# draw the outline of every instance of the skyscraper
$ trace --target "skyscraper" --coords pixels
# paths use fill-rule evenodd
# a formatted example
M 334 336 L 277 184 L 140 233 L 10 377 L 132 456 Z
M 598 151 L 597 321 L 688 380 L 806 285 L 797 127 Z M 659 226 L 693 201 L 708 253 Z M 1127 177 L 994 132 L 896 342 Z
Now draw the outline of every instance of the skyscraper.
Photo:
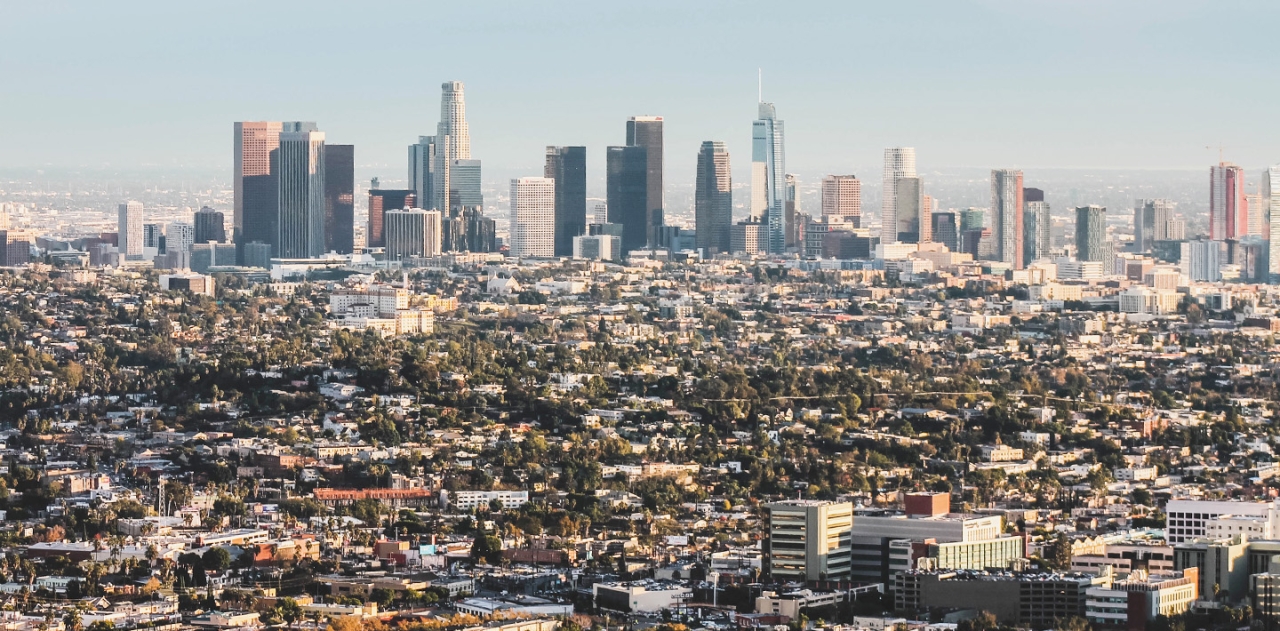
M 828 175 L 823 178 L 821 192 L 821 217 L 841 217 L 848 221 L 852 222 L 855 228 L 861 227 L 861 184 L 855 175 Z
M 1014 269 L 1022 269 L 1024 265 L 1023 240 L 1024 227 L 1023 222 L 1023 174 L 1020 170 L 998 169 L 991 172 L 991 191 L 992 201 L 991 208 L 994 222 L 992 227 L 993 236 L 995 240 L 995 259 L 1010 265 Z
M 192 224 L 179 222 L 171 222 L 166 226 L 165 233 L 165 248 L 166 252 L 190 252 L 194 242 L 194 227 Z
M 1050 205 L 1045 201 L 1043 190 L 1035 188 L 1024 188 L 1023 196 L 1024 204 L 1023 265 L 1029 265 L 1032 261 L 1049 257 L 1051 246 L 1051 226 Z
M 278 149 L 283 123 L 277 122 L 234 122 L 233 163 L 233 186 L 234 192 L 233 237 L 240 251 L 248 242 L 273 243 L 276 237 L 278 192 L 272 169 L 272 153 Z
M 325 185 L 324 201 L 325 207 L 325 251 L 343 254 L 351 254 L 354 250 L 354 147 L 350 145 L 324 145 L 324 163 Z
M 627 121 L 627 145 L 644 147 L 646 151 L 646 213 L 645 222 L 646 246 L 655 247 L 658 242 L 658 231 L 664 224 L 664 203 L 663 154 L 664 150 L 663 131 L 664 125 L 662 116 L 634 116 Z M 630 249 L 624 244 L 624 250 Z
M 885 149 L 884 156 L 884 166 L 882 182 L 881 227 L 881 233 L 882 243 L 894 243 L 897 238 L 897 205 L 896 196 L 898 180 L 905 177 L 916 177 L 916 159 L 914 147 L 895 147 Z
M 465 112 L 464 84 L 458 80 L 442 84 L 441 112 L 434 144 L 435 156 L 435 167 L 433 175 L 431 206 L 444 212 L 451 210 L 450 195 L 455 189 L 452 172 L 455 167 L 455 160 L 471 160 L 471 152 L 469 130 Z M 479 164 L 474 165 L 478 173 Z
M 647 167 L 647 149 L 643 146 L 626 146 L 622 147 L 608 147 L 606 151 L 606 177 L 608 222 L 622 226 L 621 248 L 623 256 L 633 250 L 646 247 L 648 240 L 649 215 Z
M 955 212 L 939 212 L 931 215 L 933 241 L 943 244 L 951 252 L 960 252 L 959 233 Z
M 325 253 L 325 135 L 311 122 L 285 123 L 280 135 L 280 144 L 272 161 L 273 171 L 278 182 L 278 234 L 273 250 L 273 257 L 290 259 L 319 257 Z
M 1266 220 L 1268 224 L 1269 256 L 1270 273 L 1273 278 L 1280 277 L 1280 165 L 1270 167 L 1263 172 L 1261 186 L 1262 205 L 1266 213 Z
M 1223 162 L 1211 168 L 1210 213 L 1210 240 L 1234 240 L 1246 235 L 1248 226 L 1248 209 L 1244 189 L 1244 176 L 1242 168 L 1232 163 Z
M 1104 262 L 1104 270 L 1108 250 L 1106 242 L 1106 208 L 1098 205 L 1089 205 L 1076 208 L 1076 237 L 1077 260 Z
M 732 209 L 732 185 L 729 154 L 724 143 L 717 141 L 703 141 L 698 155 L 695 188 L 695 223 L 697 248 L 703 248 L 708 255 L 729 252 L 731 243 Z
M 916 177 L 903 177 L 895 181 L 895 219 L 897 226 L 894 238 L 894 242 L 911 243 L 928 242 L 928 234 L 931 229 L 931 221 L 925 208 L 922 178 Z
M 758 107 L 758 119 L 753 122 L 752 209 L 752 218 L 760 217 L 759 212 L 763 210 L 768 240 L 766 251 L 770 253 L 782 253 L 785 249 L 785 157 L 784 122 L 776 118 L 776 107 L 771 103 L 759 102 Z M 757 204 L 764 204 L 758 209 Z
M 959 215 L 960 221 L 960 230 L 962 233 L 969 230 L 982 229 L 986 227 L 986 214 L 985 210 L 980 208 L 971 207 L 961 211 Z
M 435 136 L 419 136 L 419 142 L 408 146 L 409 186 L 415 193 L 417 199 L 427 203 L 433 200 L 433 180 L 435 169 Z
M 1173 202 L 1167 199 L 1137 199 L 1134 205 L 1134 226 L 1135 248 L 1137 252 L 1147 252 L 1151 251 L 1156 241 L 1169 240 L 1169 224 L 1173 219 Z
M 1247 235 L 1260 238 L 1266 238 L 1269 226 L 1266 220 L 1266 213 L 1262 201 L 1261 192 L 1258 193 L 1246 195 L 1247 207 Z
M 438 256 L 441 252 L 441 237 L 442 233 L 441 212 L 434 210 L 425 210 L 417 208 L 402 208 L 387 211 L 384 215 L 386 248 L 384 257 L 389 261 L 403 261 L 410 258 Z
M 130 201 L 119 205 L 118 210 L 118 251 L 122 260 L 142 260 L 144 252 L 144 232 L 143 203 L 135 201 Z
M 194 243 L 205 243 L 212 241 L 222 243 L 226 242 L 224 214 L 206 206 L 194 214 Z
M 586 182 L 586 148 L 581 146 L 558 147 L 550 146 L 546 148 L 546 158 L 544 176 L 555 180 L 555 242 L 554 255 L 559 256 L 573 256 L 573 238 L 585 234 L 587 221 Z
M 511 180 L 510 198 L 511 204 L 511 236 L 510 253 L 514 256 L 550 257 L 555 255 L 556 181 L 550 178 L 542 177 L 526 177 Z
M 400 190 L 372 188 L 369 192 L 368 207 L 368 222 L 366 238 L 366 246 L 372 248 L 386 246 L 385 237 L 385 213 L 391 210 L 416 207 L 418 202 L 415 191 L 409 190 Z

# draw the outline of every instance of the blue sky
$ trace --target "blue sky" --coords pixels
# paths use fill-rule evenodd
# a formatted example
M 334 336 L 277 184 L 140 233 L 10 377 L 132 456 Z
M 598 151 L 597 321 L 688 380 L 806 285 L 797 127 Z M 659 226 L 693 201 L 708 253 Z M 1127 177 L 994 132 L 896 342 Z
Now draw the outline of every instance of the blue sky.
M 915 145 L 922 170 L 931 166 L 1131 168 L 1204 168 L 1216 160 L 1220 143 L 1227 158 L 1255 169 L 1280 160 L 1280 84 L 1276 80 L 1280 2 L 966 0 L 857 2 L 646 1 L 482 2 L 77 2 L 0 0 L 0 167 L 179 165 L 230 170 L 232 120 L 317 120 L 331 141 L 356 144 L 358 164 L 386 169 L 387 177 L 403 177 L 406 144 L 435 129 L 441 81 L 465 81 L 474 153 L 493 171 L 538 173 L 547 144 L 586 144 L 597 176 L 605 145 L 623 143 L 626 116 L 653 113 L 666 116 L 668 178 L 690 180 L 700 140 L 723 140 L 729 144 L 736 178 L 745 181 L 758 68 L 763 70 L 765 99 L 774 102 L 787 125 L 789 171 L 857 172 L 875 180 L 884 146 Z

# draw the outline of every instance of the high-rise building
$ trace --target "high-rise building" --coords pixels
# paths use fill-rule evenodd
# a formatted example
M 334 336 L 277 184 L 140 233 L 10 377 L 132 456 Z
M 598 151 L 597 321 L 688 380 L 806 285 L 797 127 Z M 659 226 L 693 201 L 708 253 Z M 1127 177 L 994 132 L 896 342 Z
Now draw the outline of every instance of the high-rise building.
M 649 215 L 647 165 L 647 149 L 643 146 L 627 146 L 623 147 L 608 147 L 606 151 L 606 178 L 608 223 L 622 225 L 621 248 L 623 257 L 632 250 L 645 248 L 648 243 Z
M 897 181 L 902 178 L 909 177 L 916 177 L 916 158 L 914 148 L 910 147 L 885 148 L 884 157 L 884 167 L 882 179 L 881 226 L 881 237 L 882 243 L 892 243 L 896 241 L 898 228 L 897 217 Z
M 195 231 L 194 225 L 189 223 L 173 222 L 167 225 L 165 231 L 166 252 L 190 252 L 194 243 Z
M 441 240 L 442 230 L 441 213 L 436 210 L 427 210 L 416 208 L 402 208 L 387 211 L 384 215 L 386 251 L 385 258 L 389 261 L 403 261 L 411 258 L 439 256 L 441 252 Z
M 135 201 L 131 201 L 118 205 L 118 251 L 122 260 L 142 260 L 144 253 L 145 236 L 144 232 L 143 203 Z
M 992 230 L 995 241 L 995 259 L 1010 265 L 1013 269 L 1022 269 L 1024 264 L 1023 239 L 1024 228 L 1023 175 L 1021 170 L 998 169 L 991 172 L 991 188 L 993 225 Z
M 210 241 L 221 243 L 226 242 L 225 221 L 223 213 L 206 206 L 194 214 L 194 243 L 206 243 Z
M 601 224 L 608 223 L 607 201 L 603 199 L 595 198 L 588 200 L 588 224 Z
M 784 121 L 777 119 L 775 106 L 771 103 L 760 102 L 758 106 L 758 119 L 753 122 L 752 202 L 751 217 L 759 218 L 762 211 L 768 238 L 765 250 L 770 253 L 782 253 L 785 249 L 786 240 L 785 227 L 785 146 Z
M 555 255 L 556 180 L 544 177 L 525 177 L 511 180 L 510 198 L 511 206 L 510 218 L 511 234 L 510 252 L 512 256 L 550 257 Z
M 1247 236 L 1262 238 L 1266 238 L 1269 227 L 1266 217 L 1266 212 L 1262 202 L 1262 197 L 1259 191 L 1258 193 L 1246 195 L 1246 205 L 1248 213 L 1247 224 Z
M 1098 205 L 1077 207 L 1075 233 L 1077 256 L 1077 260 L 1084 261 L 1103 262 L 1105 267 L 1108 251 L 1106 239 L 1106 208 Z
M 277 231 L 277 219 L 278 187 L 272 171 L 272 154 L 279 148 L 279 137 L 284 125 L 280 121 L 234 122 L 233 163 L 233 181 L 234 199 L 233 222 L 233 238 L 239 249 L 249 242 L 274 243 Z
M 803 254 L 804 228 L 805 223 L 798 202 L 798 178 L 793 174 L 786 174 L 785 181 L 784 206 L 784 242 L 785 250 L 790 252 L 794 251 Z
M 546 158 L 544 176 L 555 180 L 555 256 L 573 256 L 573 238 L 586 233 L 587 217 L 586 182 L 586 147 L 580 146 L 557 147 L 549 146 L 546 150 Z
M 431 207 L 444 211 L 453 211 L 451 196 L 455 190 L 459 190 L 453 180 L 457 160 L 471 160 L 469 128 L 466 118 L 465 109 L 464 86 L 462 82 L 453 81 L 442 84 L 441 112 L 434 144 L 434 166 Z M 475 168 L 478 175 L 479 165 L 475 164 Z
M 1222 279 L 1221 268 L 1226 259 L 1224 252 L 1224 242 L 1200 239 L 1191 241 L 1185 241 L 1180 244 L 1180 269 L 1192 281 L 1216 282 Z
M 285 123 L 280 135 L 280 144 L 272 164 L 278 185 L 278 235 L 273 247 L 273 256 L 288 259 L 314 258 L 323 255 L 325 250 L 325 134 L 317 129 L 314 123 L 307 122 Z
M 940 212 L 931 214 L 933 240 L 944 245 L 952 252 L 959 252 L 959 233 L 955 212 Z
M 986 228 L 986 213 L 984 209 L 971 207 L 970 208 L 960 211 L 959 215 L 960 225 L 960 231 L 965 232 L 971 230 Z
M 627 121 L 627 145 L 644 147 L 646 164 L 646 193 L 645 242 L 647 246 L 656 247 L 658 230 L 664 223 L 664 163 L 663 159 L 664 145 L 663 135 L 664 125 L 662 116 L 634 116 Z M 624 244 L 624 250 L 630 249 Z
M 433 190 L 433 179 L 435 171 L 435 160 L 436 156 L 435 143 L 435 136 L 419 136 L 419 142 L 408 146 L 409 186 L 415 193 L 417 199 L 428 202 L 434 199 Z
M 366 246 L 371 248 L 382 247 L 386 246 L 384 229 L 386 211 L 417 207 L 416 193 L 412 190 L 371 188 L 369 192 L 368 205 L 368 222 L 366 238 Z
M 163 224 L 155 223 L 143 223 L 143 249 L 163 249 L 163 244 L 164 228 Z
M 852 224 L 854 228 L 861 228 L 861 184 L 855 175 L 828 175 L 823 178 L 821 192 L 821 211 L 822 217 L 841 217 Z
M 897 225 L 894 242 L 911 243 L 922 243 L 930 240 L 931 222 L 925 203 L 922 178 L 916 177 L 904 177 L 897 180 L 895 184 L 895 203 L 896 207 L 895 218 Z
M 703 249 L 707 255 L 730 252 L 731 243 L 732 209 L 732 184 L 729 153 L 724 143 L 717 141 L 703 141 L 698 155 L 695 185 L 695 226 L 697 247 Z
M 351 254 L 354 250 L 354 147 L 350 145 L 324 145 L 324 199 L 325 251 L 341 254 Z
M 1270 274 L 1274 277 L 1280 277 L 1280 164 L 1269 168 L 1263 172 L 1261 186 L 1262 205 L 1265 210 L 1268 226 Z
M 1148 252 L 1152 250 L 1156 241 L 1170 240 L 1170 223 L 1173 219 L 1173 202 L 1167 199 L 1137 199 L 1134 205 L 1134 226 L 1135 248 L 1137 252 Z
M 848 580 L 851 572 L 852 555 L 853 505 L 847 502 L 840 503 L 814 500 L 785 500 L 765 505 L 768 516 L 766 558 L 766 571 L 775 581 L 785 581 Z
M 460 159 L 452 161 L 450 168 L 450 181 L 448 211 L 450 216 L 457 217 L 466 209 L 483 210 L 483 196 L 481 186 L 482 171 L 480 159 Z
M 1215 240 L 1234 240 L 1246 235 L 1248 227 L 1248 207 L 1244 189 L 1244 174 L 1242 168 L 1232 163 L 1223 162 L 1211 168 L 1210 213 L 1210 239 Z
M 1024 208 L 1023 261 L 1024 267 L 1033 261 L 1050 257 L 1051 243 L 1051 220 L 1049 203 L 1045 201 L 1043 190 L 1035 188 L 1023 188 Z

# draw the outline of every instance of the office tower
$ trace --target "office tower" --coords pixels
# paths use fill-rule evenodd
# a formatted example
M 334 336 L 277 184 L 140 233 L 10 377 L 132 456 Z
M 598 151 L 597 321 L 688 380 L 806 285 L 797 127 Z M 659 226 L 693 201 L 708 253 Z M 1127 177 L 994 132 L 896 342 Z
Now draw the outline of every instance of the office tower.
M 1248 209 L 1244 189 L 1244 176 L 1242 168 L 1234 164 L 1223 162 L 1211 168 L 1210 221 L 1210 239 L 1215 240 L 1228 240 L 1237 239 L 1247 234 L 1248 222 Z
M 884 169 L 882 178 L 881 229 L 882 243 L 891 243 L 896 241 L 898 231 L 896 193 L 898 180 L 905 177 L 916 177 L 916 158 L 914 148 L 910 147 L 885 148 L 884 157 Z
M 849 580 L 852 558 L 853 504 L 846 502 L 841 503 L 812 500 L 785 500 L 765 505 L 768 517 L 766 557 L 766 571 L 774 581 Z
M 1269 227 L 1266 218 L 1266 213 L 1262 203 L 1262 197 L 1260 192 L 1254 194 L 1246 195 L 1247 219 L 1247 235 L 1252 237 L 1265 238 Z
M 1150 252 L 1153 248 L 1156 241 L 1179 240 L 1170 236 L 1170 226 L 1174 222 L 1173 213 L 1174 205 L 1172 201 L 1167 199 L 1140 199 L 1135 201 L 1134 210 L 1134 225 L 1135 249 L 1139 252 Z
M 1019 170 L 1000 169 L 992 170 L 991 179 L 992 212 L 993 220 L 992 232 L 995 242 L 995 259 L 1008 264 L 1015 269 L 1022 269 L 1024 264 L 1023 239 L 1024 225 L 1023 208 L 1023 173 Z
M 222 243 L 226 241 L 224 214 L 209 207 L 205 206 L 194 214 L 194 232 L 193 243 L 205 243 L 211 241 Z
M 717 141 L 703 141 L 698 156 L 695 183 L 695 226 L 697 247 L 703 249 L 706 255 L 730 252 L 732 217 L 732 184 L 729 154 L 724 143 Z
M 410 258 L 433 257 L 441 254 L 441 238 L 442 228 L 441 213 L 436 210 L 425 210 L 417 208 L 402 208 L 387 211 L 384 215 L 385 237 L 385 259 L 389 261 L 403 261 Z
M 782 253 L 785 249 L 785 160 L 784 121 L 777 119 L 775 106 L 771 103 L 760 102 L 758 106 L 758 119 L 753 122 L 752 195 L 751 218 L 760 218 L 762 212 L 767 231 L 766 253 Z
M 166 252 L 190 252 L 191 248 L 195 241 L 195 228 L 193 224 L 176 222 L 166 225 L 165 236 L 165 246 Z
M 555 180 L 555 256 L 573 256 L 573 238 L 585 234 L 587 222 L 586 175 L 586 148 L 581 146 L 559 147 L 549 146 L 546 150 L 544 177 Z
M 583 235 L 575 237 L 573 241 L 574 247 L 573 258 L 580 259 L 610 261 L 618 261 L 619 237 L 614 235 Z
M 325 253 L 325 161 L 324 136 L 311 121 L 285 123 L 280 135 L 280 143 L 272 162 L 278 185 L 278 228 L 273 250 L 273 257 L 287 259 L 317 258 Z
M 474 159 L 460 159 L 452 161 L 450 168 L 450 181 L 448 210 L 451 216 L 457 216 L 465 209 L 472 209 L 483 210 L 483 197 L 481 187 L 481 161 Z
M 794 251 L 803 253 L 803 247 L 805 222 L 798 205 L 797 192 L 798 181 L 796 176 L 792 174 L 786 174 L 785 179 L 784 206 L 784 249 L 789 252 Z
M 1076 208 L 1076 237 L 1077 260 L 1101 262 L 1105 264 L 1107 260 L 1106 227 L 1106 208 L 1098 205 L 1089 205 Z
M 1023 263 L 1024 267 L 1037 259 L 1049 258 L 1051 246 L 1051 226 L 1050 205 L 1045 201 L 1043 190 L 1035 188 L 1024 188 L 1023 196 L 1024 204 Z
M 897 225 L 894 242 L 919 243 L 928 241 L 931 224 L 924 202 L 923 184 L 921 179 L 917 177 L 898 178 L 895 184 L 895 203 L 896 207 L 895 218 Z
M 471 159 L 469 129 L 465 114 L 464 86 L 462 82 L 454 81 L 442 84 L 441 112 L 434 144 L 435 152 L 435 166 L 433 176 L 431 206 L 442 211 L 451 211 L 451 195 L 455 189 L 454 176 L 455 161 Z
M 1269 167 L 1262 174 L 1261 190 L 1262 204 L 1268 225 L 1270 273 L 1274 276 L 1280 275 L 1280 165 Z
M 556 181 L 545 177 L 526 177 L 511 180 L 510 198 L 511 202 L 510 225 L 511 242 L 510 251 L 512 256 L 548 257 L 555 256 Z
M 366 238 L 366 248 L 386 247 L 384 231 L 385 219 L 385 213 L 391 210 L 416 207 L 418 200 L 415 192 L 411 190 L 389 189 L 380 189 L 375 187 L 370 189 L 368 205 L 368 222 Z
M 1192 281 L 1216 282 L 1221 280 L 1221 267 L 1225 260 L 1223 253 L 1223 243 L 1219 241 L 1199 239 L 1192 241 L 1186 241 L 1180 244 L 1180 269 Z
M 627 121 L 627 145 L 644 147 L 646 163 L 645 186 L 646 190 L 645 245 L 652 247 L 657 245 L 657 231 L 664 223 L 664 205 L 663 154 L 664 150 L 663 131 L 663 118 L 659 116 L 634 116 Z M 624 243 L 624 249 L 628 249 Z
M 604 199 L 594 198 L 588 200 L 588 224 L 603 224 L 608 222 L 607 202 Z
M 354 147 L 350 145 L 324 145 L 324 205 L 325 251 L 341 254 L 351 254 L 354 250 Z
M 130 201 L 119 205 L 118 210 L 118 251 L 122 260 L 141 260 L 143 256 L 144 241 L 143 206 L 141 202 Z
M 234 206 L 233 211 L 233 239 L 242 250 L 243 245 L 250 242 L 272 243 L 276 240 L 278 191 L 276 182 L 272 172 L 272 153 L 278 149 L 283 122 L 234 122 L 233 167 Z
M 943 244 L 952 252 L 959 252 L 959 232 L 956 219 L 956 214 L 952 212 L 939 212 L 931 215 L 933 241 Z
M 730 238 L 730 252 L 735 254 L 742 253 L 752 255 L 756 254 L 767 253 L 768 239 L 768 228 L 766 224 L 754 218 L 750 218 L 731 225 Z
M 436 153 L 434 136 L 419 136 L 419 142 L 408 146 L 409 186 L 415 193 L 417 199 L 426 202 L 434 199 L 433 192 L 433 178 L 435 170 L 435 161 Z
M 960 221 L 960 230 L 962 233 L 970 230 L 986 228 L 986 213 L 984 209 L 970 207 L 970 208 L 960 211 L 959 217 Z
M 163 225 L 156 223 L 144 223 L 143 228 L 143 249 L 162 249 L 163 245 Z
M 608 147 L 606 151 L 606 177 L 608 222 L 622 226 L 621 250 L 623 256 L 635 249 L 642 249 L 648 245 L 648 219 L 649 213 L 647 167 L 647 149 L 643 146 L 628 146 L 624 147 Z
M 854 228 L 861 228 L 861 184 L 855 175 L 828 175 L 823 178 L 821 191 L 822 217 L 841 217 L 852 223 Z

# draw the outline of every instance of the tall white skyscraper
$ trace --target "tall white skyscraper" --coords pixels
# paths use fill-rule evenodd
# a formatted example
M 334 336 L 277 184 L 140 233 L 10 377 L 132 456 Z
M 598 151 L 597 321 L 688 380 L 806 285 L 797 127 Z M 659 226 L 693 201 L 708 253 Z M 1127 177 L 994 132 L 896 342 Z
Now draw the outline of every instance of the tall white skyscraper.
M 143 203 L 135 201 L 130 201 L 119 205 L 118 212 L 118 251 L 123 260 L 142 260 L 144 252 L 144 230 Z
M 1023 213 L 1024 207 L 1023 174 L 1020 170 L 998 169 L 991 172 L 991 206 L 996 260 L 1009 264 L 1014 269 L 1024 269 L 1023 239 L 1025 230 Z
M 753 147 L 751 211 L 753 219 L 764 213 L 768 237 L 768 252 L 779 253 L 785 251 L 785 157 L 784 122 L 776 118 L 776 110 L 774 104 L 761 102 L 758 106 L 758 119 L 753 122 Z
M 1280 275 L 1280 165 L 1275 165 L 1264 171 L 1261 184 L 1261 191 L 1262 205 L 1268 227 L 1270 275 L 1275 276 Z
M 457 161 L 471 160 L 471 152 L 469 132 L 465 111 L 464 84 L 459 81 L 452 81 L 442 84 L 441 112 L 434 144 L 434 171 L 432 175 L 431 199 L 426 202 L 446 215 L 451 211 L 451 193 L 458 189 L 454 174 Z M 474 167 L 478 180 L 479 164 L 477 160 Z
M 323 255 L 325 250 L 325 179 L 324 156 L 325 133 L 319 131 L 313 122 L 290 122 L 284 124 L 284 129 L 280 134 L 277 165 L 278 199 L 277 241 L 273 256 L 281 258 L 314 258 Z
M 511 202 L 510 219 L 510 231 L 511 239 L 510 252 L 512 256 L 554 257 L 555 180 L 542 177 L 525 177 L 511 180 L 510 198 Z
M 881 243 L 893 243 L 897 241 L 897 183 L 900 179 L 917 177 L 915 149 L 911 147 L 885 148 L 881 211 Z

